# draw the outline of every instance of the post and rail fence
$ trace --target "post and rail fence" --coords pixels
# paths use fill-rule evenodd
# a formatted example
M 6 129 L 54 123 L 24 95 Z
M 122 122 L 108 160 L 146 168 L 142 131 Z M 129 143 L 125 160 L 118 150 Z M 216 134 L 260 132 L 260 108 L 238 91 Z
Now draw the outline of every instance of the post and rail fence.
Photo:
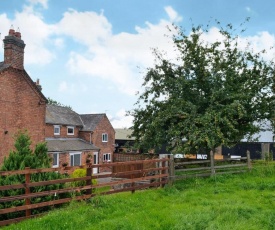
M 96 195 L 101 194 L 105 195 L 127 191 L 135 192 L 135 190 L 162 186 L 168 183 L 169 174 L 168 159 L 155 159 L 151 160 L 147 160 L 123 162 L 112 163 L 92 165 L 58 168 L 53 168 L 35 169 L 25 168 L 24 170 L 4 171 L 0 171 L 0 177 L 6 177 L 16 175 L 25 175 L 24 183 L 18 184 L 13 184 L 0 186 L 0 191 L 12 190 L 17 191 L 20 189 L 25 191 L 19 195 L 0 197 L 0 205 L 9 202 L 24 200 L 23 205 L 19 206 L 13 206 L 0 209 L 0 217 L 12 213 L 24 212 L 24 215 L 15 218 L 5 219 L 0 218 L 0 226 L 7 225 L 40 215 L 32 213 L 33 210 L 45 207 L 50 207 L 67 203 L 73 200 L 83 200 L 88 199 Z M 86 169 L 86 177 L 73 178 L 69 177 L 60 179 L 44 181 L 31 181 L 31 174 L 53 172 L 63 174 L 67 174 L 78 168 L 82 168 Z M 121 168 L 123 166 L 131 166 L 129 167 L 123 167 L 128 171 L 118 171 L 107 174 L 96 174 L 92 175 L 92 169 L 96 168 L 107 167 Z M 44 186 L 63 184 L 63 188 L 45 191 L 35 192 L 31 192 L 32 188 L 39 186 L 43 187 Z M 46 196 L 51 197 L 52 200 L 38 203 L 32 203 L 31 200 L 35 198 L 40 198 Z M 92 184 L 92 179 L 105 180 L 103 183 Z M 55 199 L 61 194 L 68 194 L 68 196 L 60 199 Z M 86 181 L 85 185 L 81 186 L 77 186 L 77 183 L 82 181 Z M 134 167 L 137 165 L 144 165 L 148 167 Z M 114 180 L 106 180 L 106 178 L 111 178 Z M 100 193 L 100 188 L 106 188 L 101 191 Z
M 166 184 L 170 184 L 177 180 L 193 177 L 199 177 L 212 176 L 217 174 L 232 173 L 239 173 L 252 169 L 249 151 L 246 157 L 235 159 L 214 160 L 213 153 L 210 154 L 210 160 L 198 160 L 182 162 L 174 162 L 173 154 L 161 159 L 139 160 L 100 164 L 95 165 L 91 164 L 83 166 L 37 169 L 33 169 L 27 168 L 23 170 L 7 171 L 0 171 L 0 177 L 6 177 L 16 175 L 25 175 L 25 183 L 0 186 L 0 191 L 24 189 L 23 193 L 19 195 L 0 197 L 0 203 L 10 202 L 18 200 L 24 200 L 24 204 L 20 206 L 14 206 L 0 209 L 0 215 L 17 212 L 24 212 L 24 215 L 15 218 L 2 220 L 0 222 L 0 226 L 7 225 L 40 215 L 42 214 L 33 214 L 34 209 L 64 204 L 74 200 L 84 200 L 100 194 L 104 195 L 128 191 L 133 193 L 137 190 L 161 186 L 162 187 Z M 61 179 L 43 181 L 31 181 L 31 175 L 37 173 L 46 173 L 49 172 L 55 172 L 68 176 Z M 46 191 L 32 192 L 32 188 L 39 186 L 55 185 L 57 184 L 64 184 L 63 188 Z M 77 168 L 82 168 L 86 169 L 86 177 L 72 178 L 67 175 Z M 108 173 L 92 175 L 93 168 L 99 168 L 108 166 L 112 168 L 112 172 Z M 32 198 L 40 198 L 44 196 L 51 196 L 52 200 L 39 203 L 32 203 Z M 103 182 L 92 185 L 92 178 Z M 56 199 L 60 194 L 70 194 L 67 197 Z M 77 186 L 76 182 L 85 181 L 84 186 Z

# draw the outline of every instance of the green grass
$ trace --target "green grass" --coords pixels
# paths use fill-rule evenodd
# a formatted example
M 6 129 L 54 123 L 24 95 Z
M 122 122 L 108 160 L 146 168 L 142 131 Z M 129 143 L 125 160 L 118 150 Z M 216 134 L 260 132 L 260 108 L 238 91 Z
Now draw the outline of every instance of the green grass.
M 225 175 L 202 179 L 197 178 L 179 181 L 175 182 L 173 186 L 168 186 L 162 189 L 157 189 L 137 191 L 133 194 L 128 192 L 112 195 L 95 197 L 88 202 L 73 202 L 66 208 L 53 211 L 42 217 L 35 219 L 25 221 L 14 225 L 8 226 L 2 229 L 24 229 L 28 230 L 33 229 L 62 229 L 66 230 L 75 229 L 102 229 L 135 230 L 160 229 L 167 230 L 172 229 L 176 230 L 183 229 L 212 229 L 233 230 L 275 229 L 275 167 L 273 163 L 267 165 L 254 167 L 253 171 L 249 173 L 234 175 Z

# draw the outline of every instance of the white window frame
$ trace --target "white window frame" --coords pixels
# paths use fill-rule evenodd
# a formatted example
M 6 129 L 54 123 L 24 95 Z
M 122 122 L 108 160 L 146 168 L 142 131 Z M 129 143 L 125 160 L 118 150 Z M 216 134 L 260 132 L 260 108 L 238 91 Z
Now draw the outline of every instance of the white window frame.
M 111 153 L 105 153 L 107 154 L 103 154 L 103 162 L 111 162 Z
M 56 164 L 54 164 L 54 160 L 53 160 L 52 167 L 54 168 L 58 168 L 59 166 L 59 153 L 55 152 L 56 153 L 52 153 L 52 158 L 54 159 L 54 155 L 58 156 L 56 157 L 57 159 L 56 160 Z
M 74 135 L 74 131 L 75 127 L 73 126 L 67 126 L 67 135 Z M 73 130 L 73 133 L 70 133 L 68 132 L 70 128 L 71 129 Z
M 74 153 L 70 153 L 70 166 L 77 166 L 79 165 L 75 165 L 74 158 L 72 163 L 71 157 L 76 155 L 80 155 L 80 159 L 79 166 L 81 165 L 81 159 L 82 155 L 81 152 L 72 152 Z
M 54 125 L 54 135 L 60 135 L 61 129 L 60 125 Z M 58 128 L 59 132 L 58 133 L 56 132 L 55 131 L 56 128 Z
M 106 133 L 102 133 L 102 142 L 108 142 L 108 134 Z

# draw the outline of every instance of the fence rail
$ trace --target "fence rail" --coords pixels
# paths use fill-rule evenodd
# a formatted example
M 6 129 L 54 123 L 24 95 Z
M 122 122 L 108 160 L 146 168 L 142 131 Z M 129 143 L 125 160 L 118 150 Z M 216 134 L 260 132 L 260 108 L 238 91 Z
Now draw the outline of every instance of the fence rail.
M 170 165 L 175 169 L 175 172 L 169 175 L 171 180 L 178 180 L 187 178 L 212 176 L 220 174 L 237 173 L 245 172 L 253 167 L 252 166 L 250 157 L 250 153 L 251 152 L 247 151 L 247 157 L 231 158 L 218 160 L 214 160 L 214 155 L 212 151 L 210 154 L 210 160 L 205 160 L 181 162 L 174 163 L 174 166 Z
M 247 151 L 247 157 L 243 157 L 235 159 L 214 160 L 214 156 L 211 152 L 209 160 L 199 160 L 183 162 L 175 162 L 172 154 L 168 158 L 119 162 L 99 164 L 96 165 L 90 164 L 83 166 L 56 168 L 38 169 L 31 169 L 27 168 L 23 170 L 5 171 L 0 171 L 0 177 L 6 177 L 16 175 L 25 175 L 25 182 L 20 184 L 15 184 L 0 186 L 0 191 L 23 189 L 25 193 L 18 195 L 0 197 L 0 203 L 11 202 L 19 200 L 25 201 L 24 205 L 0 209 L 0 215 L 16 212 L 24 212 L 23 216 L 0 221 L 0 226 L 2 226 L 21 221 L 25 219 L 35 217 L 42 214 L 36 214 L 32 212 L 38 208 L 49 207 L 59 205 L 75 200 L 79 200 L 88 199 L 96 195 L 101 194 L 105 195 L 110 194 L 128 191 L 135 192 L 135 190 L 162 186 L 168 183 L 173 183 L 174 180 L 178 180 L 186 178 L 212 176 L 217 174 L 234 173 L 240 173 L 251 169 L 250 153 Z M 72 178 L 68 177 L 60 179 L 44 181 L 31 181 L 31 174 L 40 173 L 54 172 L 67 175 L 78 168 L 86 169 L 86 176 L 77 178 Z M 64 188 L 58 189 L 54 189 L 47 191 L 31 192 L 32 188 L 40 186 L 56 185 L 63 184 Z M 106 167 L 112 168 L 112 172 L 107 174 L 98 174 L 92 175 L 93 168 L 104 168 Z M 37 203 L 31 203 L 32 199 L 44 197 L 50 195 L 53 199 L 49 201 Z M 96 184 L 91 183 L 92 179 L 102 180 L 110 179 L 107 181 Z M 60 194 L 71 194 L 73 196 L 56 199 Z M 75 182 L 84 182 L 83 186 L 77 186 Z
M 124 162 L 111 163 L 94 165 L 90 164 L 85 166 L 60 168 L 40 169 L 31 169 L 27 168 L 23 170 L 5 171 L 0 171 L 0 177 L 6 177 L 16 175 L 25 175 L 25 182 L 20 184 L 15 184 L 0 186 L 0 191 L 24 189 L 24 193 L 19 195 L 0 197 L 0 204 L 2 203 L 23 200 L 25 201 L 23 205 L 19 206 L 4 208 L 0 209 L 0 215 L 24 211 L 25 212 L 24 216 L 2 220 L 0 222 L 0 226 L 2 226 L 37 216 L 31 212 L 38 208 L 49 207 L 62 204 L 67 203 L 73 200 L 79 200 L 88 199 L 99 194 L 109 194 L 127 191 L 135 192 L 135 190 L 153 187 L 163 186 L 168 183 L 169 171 L 168 159 L 155 159 L 151 160 L 144 160 Z M 32 174 L 39 173 L 56 172 L 62 174 L 67 174 L 78 168 L 82 168 L 86 169 L 86 176 L 77 178 L 68 178 L 36 182 L 30 180 Z M 118 168 L 122 166 L 129 166 L 130 170 L 119 171 L 117 170 L 109 174 L 98 174 L 92 175 L 92 168 L 106 167 L 107 164 L 109 167 Z M 31 192 L 31 188 L 39 186 L 55 185 L 62 184 L 66 185 L 65 188 L 46 191 L 35 192 Z M 44 197 L 45 196 L 52 196 L 53 199 L 49 201 L 37 203 L 31 203 L 31 199 Z M 113 180 L 96 184 L 91 183 L 92 179 L 103 179 L 106 178 L 112 178 Z M 61 194 L 71 194 L 74 196 L 58 199 L 54 198 Z M 135 165 L 150 165 L 150 167 L 143 167 L 140 169 L 135 169 Z M 75 182 L 79 182 L 84 181 L 86 185 L 80 186 L 75 186 Z M 101 192 L 100 191 L 96 193 L 92 191 L 103 187 L 103 188 L 107 188 Z

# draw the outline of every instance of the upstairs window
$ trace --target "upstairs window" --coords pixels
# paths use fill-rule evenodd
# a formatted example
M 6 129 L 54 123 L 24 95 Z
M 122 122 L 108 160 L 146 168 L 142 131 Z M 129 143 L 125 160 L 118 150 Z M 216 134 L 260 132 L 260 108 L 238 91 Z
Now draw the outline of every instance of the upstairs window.
M 54 125 L 54 135 L 60 135 L 60 126 L 58 125 Z
M 102 136 L 102 142 L 108 142 L 108 134 L 107 133 L 103 133 Z
M 74 135 L 74 127 L 72 126 L 68 126 L 67 129 L 67 135 Z

